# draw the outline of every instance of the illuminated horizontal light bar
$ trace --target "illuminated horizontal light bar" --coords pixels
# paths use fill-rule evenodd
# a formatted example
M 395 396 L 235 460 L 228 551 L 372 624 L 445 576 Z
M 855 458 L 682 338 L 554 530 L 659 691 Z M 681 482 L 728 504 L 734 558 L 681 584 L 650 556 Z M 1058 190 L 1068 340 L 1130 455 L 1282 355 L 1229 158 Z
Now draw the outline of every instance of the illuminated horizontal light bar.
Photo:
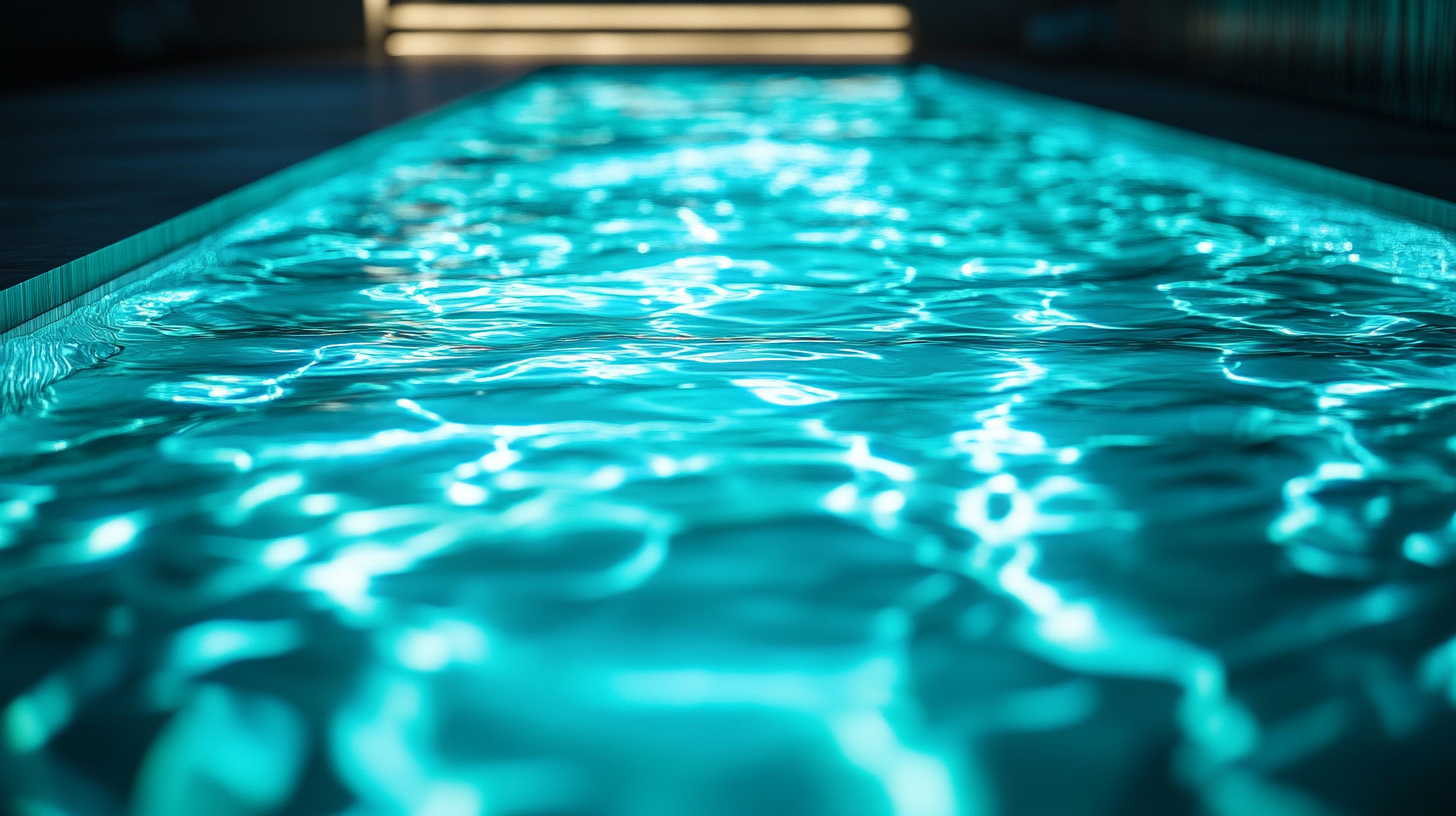
M 533 59 L 632 61 L 637 59 L 698 58 L 857 59 L 899 59 L 912 52 L 912 38 L 905 32 L 767 32 L 760 33 L 638 32 L 520 32 L 482 33 L 409 31 L 390 34 L 384 46 L 390 56 L 462 56 L 485 57 L 503 61 Z
M 389 15 L 389 28 L 411 30 L 486 30 L 582 31 L 593 30 L 678 31 L 903 30 L 911 24 L 911 14 L 905 6 L 893 4 L 600 4 L 453 4 L 409 3 L 393 6 Z

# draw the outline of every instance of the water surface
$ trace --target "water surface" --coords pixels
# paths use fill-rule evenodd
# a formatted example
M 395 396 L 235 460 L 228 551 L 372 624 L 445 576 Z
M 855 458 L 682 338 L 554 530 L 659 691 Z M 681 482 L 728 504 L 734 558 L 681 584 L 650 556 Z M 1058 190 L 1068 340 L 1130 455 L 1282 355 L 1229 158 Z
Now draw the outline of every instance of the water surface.
M 302 192 L 187 251 L 154 275 L 37 333 L 5 341 L 0 521 L 0 791 L 19 816 L 495 816 L 878 816 L 1450 813 L 1456 744 L 1456 359 L 1455 244 L 1434 230 L 1117 135 L 1089 116 L 935 70 L 589 70 L 540 73 L 399 143 L 381 160 Z

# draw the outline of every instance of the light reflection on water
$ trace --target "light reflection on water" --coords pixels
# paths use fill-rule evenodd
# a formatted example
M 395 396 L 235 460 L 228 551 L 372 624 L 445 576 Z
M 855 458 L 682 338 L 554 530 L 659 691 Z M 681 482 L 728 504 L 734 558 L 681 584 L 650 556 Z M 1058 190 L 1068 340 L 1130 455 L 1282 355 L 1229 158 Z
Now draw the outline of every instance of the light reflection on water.
M 157 275 L 32 336 L 6 341 L 0 481 L 0 688 L 5 691 L 0 787 L 20 814 L 831 815 L 1384 813 L 1453 806 L 1442 776 L 1456 750 L 1456 523 L 1453 244 L 1433 231 L 1131 143 L 1076 118 L 937 71 L 591 70 L 543 73 L 399 145 L 382 161 L 291 198 L 200 247 Z

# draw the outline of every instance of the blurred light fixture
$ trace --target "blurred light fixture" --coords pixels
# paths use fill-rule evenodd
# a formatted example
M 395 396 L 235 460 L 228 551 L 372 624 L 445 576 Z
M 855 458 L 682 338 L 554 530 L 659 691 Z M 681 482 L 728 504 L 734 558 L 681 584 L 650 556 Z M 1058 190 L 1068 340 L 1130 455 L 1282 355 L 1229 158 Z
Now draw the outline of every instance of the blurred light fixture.
M 392 56 L 479 56 L 509 60 L 533 58 L 569 61 L 627 61 L 639 59 L 716 58 L 770 58 L 776 60 L 839 58 L 900 58 L 911 52 L 911 38 L 903 32 L 765 32 L 743 33 L 659 32 L 474 32 L 396 32 L 386 39 L 386 52 Z
M 908 55 L 913 47 L 910 12 L 904 5 L 868 3 L 803 4 L 721 4 L 405 3 L 391 6 L 387 0 L 365 0 L 366 25 L 376 48 L 392 56 L 463 56 L 509 61 L 601 62 L 722 60 L 767 61 L 896 61 Z
M 431 30 L 515 30 L 530 31 L 637 30 L 641 31 L 682 30 L 704 31 L 865 30 L 903 30 L 911 24 L 910 12 L 905 6 L 886 4 L 559 4 L 464 4 L 407 3 L 391 7 L 388 20 L 390 29 Z

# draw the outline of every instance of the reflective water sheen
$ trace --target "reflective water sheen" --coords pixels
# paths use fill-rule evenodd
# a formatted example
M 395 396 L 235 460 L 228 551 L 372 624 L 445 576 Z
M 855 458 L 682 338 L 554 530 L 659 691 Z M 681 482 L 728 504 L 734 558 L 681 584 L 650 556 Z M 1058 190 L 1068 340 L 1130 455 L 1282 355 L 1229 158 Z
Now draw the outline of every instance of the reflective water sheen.
M 937 71 L 590 70 L 542 73 L 399 144 L 381 161 L 299 194 L 188 252 L 157 274 L 36 334 L 6 341 L 0 476 L 0 691 L 4 691 L 0 790 L 20 816 L 252 816 L 877 816 L 1452 813 L 1456 736 L 1456 299 L 1456 245 L 1433 230 L 1126 140 L 1070 113 Z

